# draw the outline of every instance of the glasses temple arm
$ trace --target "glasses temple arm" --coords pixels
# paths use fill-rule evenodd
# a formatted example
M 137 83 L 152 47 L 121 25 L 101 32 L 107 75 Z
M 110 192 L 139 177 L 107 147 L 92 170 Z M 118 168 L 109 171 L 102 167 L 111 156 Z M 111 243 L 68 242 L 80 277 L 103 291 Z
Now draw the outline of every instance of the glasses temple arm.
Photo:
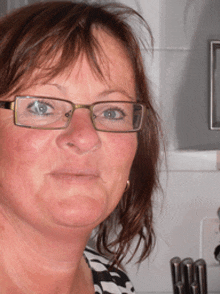
M 14 109 L 14 102 L 4 101 L 0 101 L 0 108 L 7 109 L 15 110 Z

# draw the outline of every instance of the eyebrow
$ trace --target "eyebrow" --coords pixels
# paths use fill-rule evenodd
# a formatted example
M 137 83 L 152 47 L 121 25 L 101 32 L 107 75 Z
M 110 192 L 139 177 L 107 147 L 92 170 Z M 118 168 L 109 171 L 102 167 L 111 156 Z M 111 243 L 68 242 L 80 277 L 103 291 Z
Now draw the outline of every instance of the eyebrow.
M 128 100 L 134 101 L 136 100 L 135 97 L 130 96 L 127 92 L 122 89 L 113 89 L 111 90 L 106 90 L 102 92 L 97 96 L 101 97 L 99 96 L 105 96 L 116 93 L 119 93 L 127 97 L 128 98 L 130 99 Z
M 66 90 L 64 89 L 66 88 L 56 83 L 46 83 L 45 85 L 55 86 L 56 88 L 64 94 L 65 94 Z
M 133 102 L 137 101 L 136 100 L 136 98 L 132 96 L 131 96 L 124 90 L 119 88 L 117 89 L 118 88 L 114 89 L 105 90 L 98 94 L 98 97 L 106 96 L 111 94 L 118 93 L 119 93 L 125 96 L 131 100 Z M 66 88 L 61 85 L 60 85 L 56 83 L 48 83 L 48 85 L 55 86 L 60 91 L 64 94 L 66 93 Z

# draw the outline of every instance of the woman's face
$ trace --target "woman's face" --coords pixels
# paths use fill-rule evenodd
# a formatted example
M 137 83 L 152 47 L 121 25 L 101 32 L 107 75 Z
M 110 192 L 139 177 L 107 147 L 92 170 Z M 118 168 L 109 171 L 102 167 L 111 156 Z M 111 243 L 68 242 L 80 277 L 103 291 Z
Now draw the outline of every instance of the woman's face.
M 137 138 L 136 133 L 113 133 L 97 132 L 93 127 L 88 109 L 79 109 L 74 112 L 70 125 L 65 130 L 37 130 L 19 127 L 13 124 L 13 111 L 1 109 L 0 114 L 0 211 L 11 221 L 19 221 L 26 225 L 31 225 L 41 230 L 64 228 L 87 227 L 93 228 L 106 218 L 114 209 L 118 203 L 126 186 L 130 170 L 137 148 Z M 46 84 L 40 83 L 18 94 L 25 95 L 52 97 L 69 100 L 77 104 L 90 104 L 97 101 L 116 100 L 130 101 L 135 100 L 135 88 L 132 67 L 121 45 L 111 37 L 100 30 L 96 34 L 107 58 L 102 67 L 106 80 L 99 80 L 90 67 L 85 56 L 75 64 L 70 74 L 69 73 L 58 76 Z M 12 102 L 15 97 L 11 97 Z

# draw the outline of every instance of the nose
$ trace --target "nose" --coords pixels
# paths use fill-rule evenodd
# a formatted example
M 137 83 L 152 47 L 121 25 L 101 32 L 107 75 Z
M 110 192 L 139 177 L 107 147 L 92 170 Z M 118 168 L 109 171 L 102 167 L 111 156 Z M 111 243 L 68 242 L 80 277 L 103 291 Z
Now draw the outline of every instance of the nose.
M 72 150 L 80 154 L 82 154 L 93 151 L 97 149 L 101 146 L 101 142 L 99 136 L 97 132 L 94 128 L 92 123 L 88 109 L 78 109 L 74 111 L 68 127 L 60 132 L 59 136 L 57 138 L 57 145 L 61 148 Z

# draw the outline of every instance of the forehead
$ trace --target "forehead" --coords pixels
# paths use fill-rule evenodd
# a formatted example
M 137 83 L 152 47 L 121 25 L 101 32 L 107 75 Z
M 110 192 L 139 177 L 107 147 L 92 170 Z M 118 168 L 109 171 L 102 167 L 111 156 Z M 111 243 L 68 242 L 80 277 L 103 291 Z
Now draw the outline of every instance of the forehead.
M 50 68 L 58 66 L 62 52 L 59 52 L 55 58 L 51 60 L 41 68 L 34 71 L 31 79 L 32 81 L 30 87 L 34 84 L 42 84 L 59 80 L 65 81 L 67 83 L 74 80 L 74 83 L 82 82 L 87 83 L 91 80 L 91 76 L 96 80 L 98 80 L 106 85 L 110 87 L 122 87 L 133 96 L 135 96 L 134 73 L 131 61 L 125 48 L 116 38 L 107 32 L 101 29 L 94 29 L 93 33 L 98 46 L 94 51 L 95 56 L 99 70 L 99 73 L 95 67 L 95 64 L 91 56 L 84 49 L 77 58 L 72 61 L 67 68 L 63 69 L 60 73 L 51 79 L 47 77 L 47 73 L 48 63 Z
M 69 63 L 66 67 L 62 68 L 62 55 L 64 51 L 60 50 L 51 58 L 45 58 L 45 62 L 39 68 L 35 68 L 30 74 L 30 72 L 22 78 L 19 90 L 15 90 L 12 94 L 13 96 L 29 89 L 40 84 L 45 84 L 57 79 L 68 80 L 75 78 L 75 82 L 80 79 L 85 79 L 85 74 L 91 73 L 96 80 L 109 85 L 123 88 L 130 93 L 131 96 L 135 97 L 135 82 L 133 66 L 127 51 L 120 41 L 115 38 L 112 34 L 105 30 L 100 28 L 94 28 L 93 33 L 97 46 L 94 46 L 93 52 L 87 52 L 86 48 L 82 48 L 78 55 L 73 55 L 72 59 L 68 57 Z M 95 55 L 95 63 L 93 58 Z M 97 71 L 96 65 L 99 67 Z
M 101 72 L 101 76 L 97 74 L 94 70 L 93 65 L 86 54 L 82 54 L 81 57 L 77 61 L 73 68 L 76 74 L 76 75 L 80 76 L 84 74 L 81 70 L 83 66 L 84 70 L 87 66 L 87 72 L 93 72 L 93 75 L 105 82 L 105 83 L 110 84 L 115 83 L 122 86 L 130 88 L 131 86 L 134 87 L 134 73 L 131 61 L 126 50 L 122 44 L 114 37 L 110 34 L 100 29 L 96 29 L 93 33 L 99 45 L 99 50 L 95 52 L 99 68 Z

